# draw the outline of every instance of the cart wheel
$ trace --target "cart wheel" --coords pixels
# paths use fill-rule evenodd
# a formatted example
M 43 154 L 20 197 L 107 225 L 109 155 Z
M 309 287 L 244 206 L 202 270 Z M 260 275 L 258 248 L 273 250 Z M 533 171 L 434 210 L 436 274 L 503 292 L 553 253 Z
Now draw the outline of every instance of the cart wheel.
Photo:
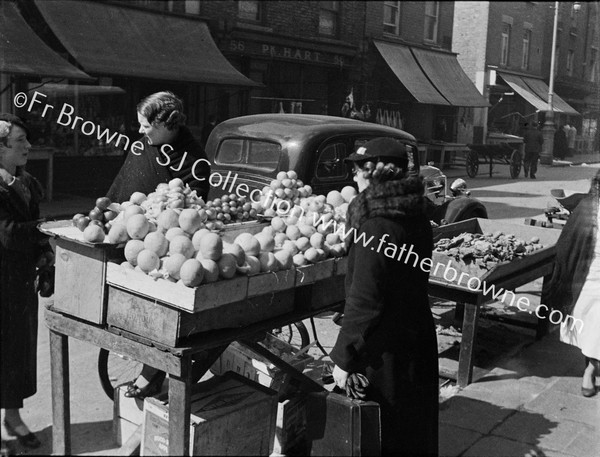
M 308 331 L 306 327 L 302 321 L 279 328 L 273 329 L 270 333 L 280 339 L 297 348 L 302 348 L 310 344 L 310 339 Z
M 470 150 L 467 155 L 466 160 L 466 170 L 469 177 L 473 178 L 477 175 L 479 164 L 478 155 L 476 151 Z
M 522 158 L 520 152 L 516 150 L 514 150 L 511 155 L 510 160 L 510 174 L 511 178 L 515 179 L 519 176 L 521 169 L 522 162 Z
M 98 372 L 101 384 L 103 390 L 110 399 L 114 401 L 114 390 L 117 386 L 136 379 L 142 369 L 143 364 L 127 357 L 111 352 L 105 349 L 100 349 L 98 357 Z

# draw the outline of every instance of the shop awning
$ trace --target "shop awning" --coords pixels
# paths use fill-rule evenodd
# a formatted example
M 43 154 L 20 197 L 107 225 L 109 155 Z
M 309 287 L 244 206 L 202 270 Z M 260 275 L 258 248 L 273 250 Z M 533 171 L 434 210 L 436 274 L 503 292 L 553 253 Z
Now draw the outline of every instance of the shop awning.
M 538 110 L 543 111 L 549 111 L 547 100 L 549 88 L 543 81 L 539 79 L 515 75 L 502 72 L 498 72 L 502 79 L 516 92 L 529 103 Z M 553 111 L 573 115 L 578 115 L 580 114 L 555 93 L 553 97 Z
M 68 62 L 56 53 L 42 41 L 28 25 L 18 10 L 16 4 L 9 2 L 0 2 L 0 72 L 41 77 L 67 78 L 81 80 L 90 80 L 94 79 Z
M 69 97 L 93 95 L 122 95 L 126 93 L 124 89 L 114 86 L 103 86 L 81 85 L 53 84 L 44 84 L 43 86 L 39 86 L 39 84 L 29 84 L 30 91 L 36 90 L 48 96 Z
M 423 72 L 416 61 L 408 46 L 392 44 L 378 41 L 373 41 L 376 47 L 392 71 L 400 81 L 419 103 L 439 105 L 450 105 L 450 102 L 444 98 Z
M 134 9 L 105 3 L 85 1 L 48 1 L 36 0 L 35 3 L 49 26 L 68 51 L 82 66 L 87 72 L 94 73 L 166 80 L 249 87 L 261 85 L 247 78 L 234 68 L 221 53 L 212 38 L 206 22 L 197 19 L 165 15 L 156 12 Z
M 460 65 L 455 54 L 447 53 L 412 47 L 411 50 L 421 68 L 434 85 L 449 102 L 452 106 L 471 107 L 487 107 L 489 104 L 486 99 L 482 96 L 474 84 L 466 74 Z

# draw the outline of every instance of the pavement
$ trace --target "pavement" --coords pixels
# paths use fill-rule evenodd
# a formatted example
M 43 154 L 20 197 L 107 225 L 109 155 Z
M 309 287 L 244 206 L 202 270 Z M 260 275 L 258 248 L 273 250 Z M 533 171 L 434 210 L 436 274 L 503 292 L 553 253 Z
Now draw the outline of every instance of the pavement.
M 536 340 L 533 331 L 481 319 L 477 339 L 476 365 L 474 382 L 462 390 L 449 383 L 442 384 L 440 391 L 440 456 L 454 457 L 497 456 L 598 457 L 600 453 L 600 393 L 592 398 L 584 398 L 580 392 L 584 361 L 579 348 L 560 343 L 556 326 L 542 339 Z M 499 165 L 491 178 L 486 174 L 469 180 L 465 175 L 464 167 L 452 167 L 444 171 L 450 178 L 461 177 L 466 178 L 472 191 L 488 208 L 490 218 L 522 224 L 525 217 L 541 213 L 549 196 L 549 189 L 559 187 L 587 193 L 589 180 L 600 166 L 600 154 L 572 157 L 572 164 L 540 167 L 537 180 L 510 180 L 507 166 Z M 119 450 L 113 435 L 113 404 L 103 393 L 98 381 L 96 364 L 98 349 L 88 344 L 70 339 L 72 449 L 74 455 L 115 455 Z M 52 453 L 51 440 L 52 426 L 48 334 L 43 318 L 44 306 L 40 306 L 40 323 L 38 335 L 38 394 L 26 400 L 22 414 L 26 422 L 42 441 L 44 446 L 33 453 L 17 447 L 18 454 L 45 455 Z M 41 204 L 44 217 L 61 219 L 92 208 L 95 199 L 58 194 L 53 202 Z M 326 351 L 331 350 L 339 328 L 332 323 L 330 313 L 314 318 L 318 339 Z M 316 359 L 306 373 L 318 380 L 330 359 L 315 346 L 308 352 Z M 453 309 L 448 304 L 432 301 L 432 309 L 439 328 L 446 331 Z M 532 306 L 539 304 L 541 281 L 537 280 L 516 290 L 530 297 Z M 442 332 L 438 335 L 440 360 L 461 336 L 459 331 L 454 342 Z M 492 303 L 482 313 L 492 312 L 496 304 Z M 516 318 L 531 319 L 524 313 Z M 447 341 L 448 347 L 442 347 L 441 341 Z

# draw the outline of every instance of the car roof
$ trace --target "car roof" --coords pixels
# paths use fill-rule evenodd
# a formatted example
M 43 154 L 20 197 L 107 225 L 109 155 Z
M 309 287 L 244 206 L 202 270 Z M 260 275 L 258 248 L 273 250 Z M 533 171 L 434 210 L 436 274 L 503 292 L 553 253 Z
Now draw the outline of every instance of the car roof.
M 228 136 L 241 136 L 259 138 L 265 138 L 282 143 L 308 136 L 310 137 L 327 136 L 336 134 L 359 133 L 378 134 L 382 136 L 392 136 L 414 142 L 415 138 L 411 135 L 401 130 L 378 124 L 352 119 L 333 116 L 305 114 L 260 114 L 243 116 L 226 120 L 217 125 L 212 133 L 220 138 L 222 131 L 226 131 Z

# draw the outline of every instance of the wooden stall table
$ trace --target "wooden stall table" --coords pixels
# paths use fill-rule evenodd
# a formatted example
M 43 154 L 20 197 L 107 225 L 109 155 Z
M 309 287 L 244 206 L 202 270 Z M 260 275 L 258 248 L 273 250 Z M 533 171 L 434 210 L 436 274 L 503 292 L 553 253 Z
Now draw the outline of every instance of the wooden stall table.
M 34 147 L 30 149 L 28 157 L 30 161 L 43 160 L 47 162 L 46 185 L 46 198 L 48 202 L 52 201 L 53 195 L 53 178 L 54 166 L 53 157 L 56 149 L 44 147 Z
M 134 359 L 166 372 L 169 376 L 169 455 L 190 455 L 190 398 L 192 383 L 205 373 L 231 342 L 240 341 L 265 357 L 278 367 L 290 373 L 296 372 L 294 379 L 307 391 L 320 391 L 323 387 L 253 341 L 253 336 L 275 328 L 290 324 L 339 307 L 339 303 L 317 309 L 300 310 L 241 328 L 210 331 L 194 336 L 187 345 L 175 348 L 162 346 L 116 329 L 108 329 L 57 312 L 51 308 L 45 309 L 45 320 L 50 332 L 50 340 L 53 422 L 53 455 L 71 455 L 69 362 L 68 357 L 68 338 L 71 337 Z M 195 358 L 193 368 L 191 358 Z
M 487 295 L 483 291 L 483 287 L 472 288 L 462 283 L 451 282 L 445 279 L 442 274 L 430 274 L 429 285 L 429 295 L 455 302 L 459 316 L 462 312 L 462 332 L 457 373 L 440 373 L 456 380 L 459 387 L 465 387 L 472 382 L 473 370 L 473 357 L 480 311 L 483 304 L 494 299 L 493 294 L 499 291 L 511 291 L 536 279 L 542 277 L 545 283 L 551 276 L 555 254 L 555 244 L 561 231 L 536 227 L 522 226 L 490 220 L 476 218 L 434 229 L 434 241 L 444 238 L 451 238 L 462 233 L 480 233 L 501 231 L 507 234 L 511 233 L 526 241 L 537 235 L 545 247 L 519 259 L 499 264 L 480 278 L 486 284 Z M 530 324 L 506 318 L 501 319 L 509 324 L 535 329 L 537 338 L 544 336 L 548 330 L 548 313 L 544 313 L 541 318 L 539 315 L 536 324 Z M 437 263 L 446 264 L 447 257 L 434 252 L 432 273 Z M 452 261 L 453 268 L 459 269 L 458 265 Z M 504 294 L 496 294 L 496 300 Z
M 427 148 L 427 160 L 433 160 L 433 154 L 438 151 L 440 155 L 439 164 L 439 168 L 444 169 L 447 162 L 446 157 L 447 153 L 458 152 L 468 152 L 469 148 L 466 144 L 459 143 L 441 142 L 433 142 L 425 144 Z

